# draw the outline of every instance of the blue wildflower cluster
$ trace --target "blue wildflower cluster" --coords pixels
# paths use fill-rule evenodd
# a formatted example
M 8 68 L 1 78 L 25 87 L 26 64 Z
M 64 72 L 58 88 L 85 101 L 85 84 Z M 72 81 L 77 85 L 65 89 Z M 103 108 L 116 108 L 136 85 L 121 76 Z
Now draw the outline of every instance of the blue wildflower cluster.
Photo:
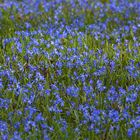
M 48 0 L 2 0 L 0 3 L 0 140 L 21 140 L 25 139 L 38 140 L 64 139 L 99 140 L 115 139 L 119 140 L 124 139 L 132 139 L 136 140 L 140 139 L 140 45 L 140 2 L 136 0 Z

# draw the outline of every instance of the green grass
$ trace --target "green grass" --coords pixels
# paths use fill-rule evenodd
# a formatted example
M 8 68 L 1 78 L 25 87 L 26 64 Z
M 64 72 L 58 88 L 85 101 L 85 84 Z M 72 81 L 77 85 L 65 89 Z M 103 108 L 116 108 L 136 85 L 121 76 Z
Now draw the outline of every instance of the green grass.
M 95 82 L 99 79 L 103 81 L 104 85 L 107 87 L 114 86 L 118 92 L 118 87 L 121 87 L 127 90 L 129 86 L 135 83 L 137 86 L 140 82 L 140 78 L 139 77 L 136 79 L 129 76 L 128 72 L 125 68 L 130 62 L 130 60 L 134 60 L 135 65 L 140 61 L 140 47 L 135 48 L 133 44 L 135 42 L 131 39 L 135 36 L 133 32 L 128 37 L 129 42 L 128 44 L 128 48 L 124 46 L 124 42 L 125 38 L 122 38 L 121 44 L 116 47 L 116 51 L 113 47 L 113 44 L 115 44 L 115 38 L 113 38 L 109 41 L 104 39 L 105 44 L 101 45 L 102 40 L 97 40 L 91 35 L 86 32 L 82 38 L 82 47 L 80 47 L 78 40 L 79 35 L 74 38 L 70 35 L 68 37 L 61 40 L 61 44 L 63 45 L 64 49 L 59 51 L 64 55 L 67 51 L 67 47 L 73 48 L 77 47 L 78 51 L 82 56 L 85 51 L 87 51 L 84 45 L 88 46 L 89 57 L 88 55 L 89 63 L 84 64 L 84 67 L 72 68 L 68 68 L 63 66 L 62 71 L 62 76 L 59 76 L 56 71 L 58 69 L 56 63 L 59 57 L 56 56 L 51 59 L 47 58 L 43 55 L 38 54 L 32 57 L 29 62 L 24 58 L 26 51 L 27 44 L 30 42 L 30 37 L 22 38 L 15 34 L 15 31 L 26 31 L 25 22 L 29 22 L 33 26 L 28 30 L 33 31 L 39 28 L 39 25 L 44 23 L 49 17 L 53 18 L 54 14 L 52 10 L 46 14 L 42 14 L 42 16 L 30 15 L 26 15 L 22 17 L 12 9 L 8 9 L 7 11 L 3 10 L 2 13 L 2 19 L 0 19 L 0 65 L 2 65 L 2 69 L 9 70 L 12 64 L 12 69 L 14 72 L 14 76 L 19 80 L 21 84 L 25 85 L 32 80 L 26 77 L 30 71 L 29 64 L 31 64 L 38 67 L 39 71 L 45 78 L 45 88 L 50 88 L 50 85 L 56 81 L 60 82 L 62 86 L 59 91 L 60 97 L 67 103 L 62 107 L 63 113 L 58 113 L 54 114 L 49 112 L 49 108 L 52 104 L 51 101 L 55 99 L 55 95 L 45 96 L 41 96 L 42 93 L 37 89 L 37 83 L 33 84 L 33 88 L 30 90 L 35 92 L 36 96 L 34 103 L 35 107 L 42 112 L 43 116 L 47 121 L 48 125 L 54 126 L 54 131 L 48 133 L 51 139 L 77 140 L 84 140 L 84 138 L 88 138 L 91 140 L 117 140 L 121 139 L 126 140 L 130 138 L 126 135 L 128 126 L 124 126 L 122 120 L 120 124 L 119 123 L 120 128 L 119 132 L 115 130 L 113 131 L 108 131 L 113 123 L 112 121 L 104 126 L 107 128 L 106 132 L 101 132 L 101 134 L 96 134 L 92 131 L 87 131 L 87 126 L 80 126 L 80 134 L 76 133 L 74 129 L 80 122 L 82 116 L 81 112 L 73 109 L 69 101 L 75 102 L 77 108 L 80 103 L 88 103 L 88 100 L 85 94 L 82 90 L 83 82 L 79 80 L 74 81 L 68 76 L 70 75 L 74 77 L 75 70 L 79 75 L 83 73 L 91 74 L 104 65 L 107 69 L 107 73 L 106 73 L 99 77 L 97 76 L 88 77 L 85 82 L 89 84 L 89 80 L 91 79 Z M 7 98 L 11 100 L 10 106 L 7 110 L 3 109 L 1 111 L 0 119 L 7 121 L 9 112 L 15 112 L 12 116 L 12 120 L 8 122 L 9 124 L 9 130 L 11 130 L 11 134 L 8 135 L 12 138 L 12 132 L 14 132 L 13 124 L 27 117 L 28 113 L 20 116 L 15 113 L 16 110 L 21 110 L 24 114 L 24 108 L 28 105 L 23 103 L 22 98 L 24 98 L 23 94 L 16 96 L 14 91 L 7 91 L 8 82 L 6 78 L 2 77 L 4 81 L 4 87 L 1 91 L 0 97 Z M 88 10 L 82 10 L 78 13 L 72 12 L 76 14 L 75 17 L 84 14 L 85 16 L 85 27 L 80 29 L 80 30 L 85 32 L 86 26 L 96 22 L 96 20 L 93 11 Z M 95 104 L 95 101 L 100 101 L 96 108 L 101 109 L 107 109 L 108 107 L 104 102 L 106 95 L 104 92 L 100 92 L 96 89 L 96 83 L 93 83 L 94 91 L 99 92 L 96 96 L 95 99 L 91 99 L 90 104 Z M 42 135 L 41 125 L 40 130 L 36 130 L 32 129 L 30 134 L 24 131 L 23 125 L 20 125 L 18 132 L 23 132 L 23 139 L 43 139 Z M 81 87 L 80 98 L 73 98 L 66 95 L 64 91 L 65 87 L 72 85 L 72 84 L 76 84 L 76 86 Z M 13 53 L 12 48 L 15 45 L 14 40 L 4 46 L 4 38 L 11 38 L 16 36 L 20 41 L 23 49 L 22 53 L 18 53 L 16 49 Z M 61 127 L 53 118 L 54 115 L 58 120 L 62 118 L 66 119 L 68 123 L 68 126 L 65 133 L 60 129 Z M 70 13 L 66 5 L 63 9 L 63 12 L 61 16 L 65 18 L 67 24 L 71 24 Z M 111 72 L 111 66 L 104 63 L 102 59 L 106 55 L 108 60 L 113 60 L 116 62 L 115 71 Z M 43 34 L 42 36 L 38 35 L 32 36 L 38 40 L 42 38 L 46 40 L 51 40 L 50 36 Z M 107 32 L 110 33 L 114 28 L 118 26 L 117 24 L 110 22 L 108 26 Z M 48 50 L 44 44 L 38 47 L 48 52 L 50 52 L 56 47 L 52 45 Z M 17 64 L 19 61 L 24 67 L 24 73 L 22 73 Z M 130 106 L 134 109 L 136 105 L 140 105 L 139 97 L 136 102 Z M 118 103 L 112 103 L 110 106 L 114 109 L 118 109 Z M 97 68 L 91 69 L 94 60 L 97 60 Z M 65 112 L 70 110 L 71 114 L 68 118 L 65 113 Z M 13 21 L 10 17 L 12 11 L 15 17 Z M 120 51 L 120 54 L 116 60 L 114 55 L 117 55 L 117 51 Z M 45 65 L 41 64 L 41 61 L 49 65 L 50 67 L 46 68 Z M 116 16 L 109 13 L 105 18 Z M 140 139 L 134 134 L 132 140 Z M 6 62 L 6 55 L 10 58 L 10 62 Z M 17 56 L 17 61 L 13 61 L 13 56 Z M 102 53 L 100 55 L 96 52 L 102 49 Z M 109 1 L 107 0 L 102 0 L 103 4 Z M 95 50 L 93 54 L 89 54 L 91 50 Z M 137 56 L 132 50 L 137 50 Z M 68 54 L 68 57 L 72 56 L 74 54 Z M 123 18 L 120 14 L 118 18 Z M 67 63 L 64 59 L 62 63 Z M 54 64 L 54 69 L 50 66 Z M 31 74 L 35 75 L 35 71 Z M 51 75 L 55 75 L 52 79 Z M 34 19 L 30 20 L 31 16 Z M 121 107 L 124 108 L 127 104 Z M 104 21 L 106 19 L 100 19 Z M 70 43 L 72 39 L 73 43 Z

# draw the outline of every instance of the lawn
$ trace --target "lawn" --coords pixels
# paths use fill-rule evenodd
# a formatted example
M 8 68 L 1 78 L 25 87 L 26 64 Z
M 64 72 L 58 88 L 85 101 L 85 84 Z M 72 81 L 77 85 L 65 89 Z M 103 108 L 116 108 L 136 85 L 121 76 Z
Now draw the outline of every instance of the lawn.
M 4 140 L 140 140 L 140 46 L 140 0 L 46 0 L 0 0 L 0 139 Z

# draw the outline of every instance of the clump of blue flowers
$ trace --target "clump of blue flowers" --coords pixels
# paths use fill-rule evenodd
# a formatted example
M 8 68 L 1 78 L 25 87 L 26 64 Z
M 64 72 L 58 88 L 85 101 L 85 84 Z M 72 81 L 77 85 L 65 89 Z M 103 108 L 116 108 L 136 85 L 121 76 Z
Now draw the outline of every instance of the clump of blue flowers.
M 0 139 L 5 140 L 12 140 L 37 139 L 41 140 L 66 139 L 104 140 L 111 139 L 123 139 L 140 140 L 140 97 L 139 99 L 140 90 L 140 2 L 136 0 L 122 0 L 118 1 L 114 0 L 39 0 L 26 0 L 22 1 L 18 0 L 4 0 L 0 2 Z

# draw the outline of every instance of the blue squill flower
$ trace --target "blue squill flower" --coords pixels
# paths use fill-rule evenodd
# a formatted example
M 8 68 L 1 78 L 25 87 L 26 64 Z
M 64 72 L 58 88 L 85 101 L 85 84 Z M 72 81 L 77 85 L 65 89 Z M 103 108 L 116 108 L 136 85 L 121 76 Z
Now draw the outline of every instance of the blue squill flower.
M 66 94 L 73 97 L 78 97 L 79 95 L 78 96 L 79 90 L 79 88 L 74 86 L 69 86 L 66 90 Z

